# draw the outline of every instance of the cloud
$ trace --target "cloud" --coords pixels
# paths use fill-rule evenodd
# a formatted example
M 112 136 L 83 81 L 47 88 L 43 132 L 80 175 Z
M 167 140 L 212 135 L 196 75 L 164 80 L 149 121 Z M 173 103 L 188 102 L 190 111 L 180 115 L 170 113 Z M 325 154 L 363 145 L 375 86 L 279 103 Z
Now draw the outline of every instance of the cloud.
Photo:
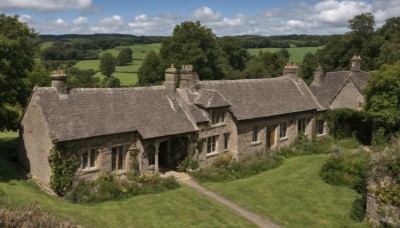
M 19 21 L 23 23 L 27 23 L 27 24 L 31 22 L 32 20 L 31 16 L 29 15 L 20 15 L 19 17 Z
M 215 22 L 220 21 L 224 18 L 223 17 L 220 13 L 214 11 L 208 7 L 202 7 L 200 8 L 195 10 L 191 15 L 194 20 L 199 20 L 205 22 Z
M 170 35 L 175 25 L 179 23 L 179 17 L 175 14 L 161 14 L 157 16 L 150 16 L 143 14 L 135 16 L 128 24 L 129 33 L 137 35 Z
M 26 10 L 27 9 L 41 11 L 55 11 L 59 10 L 72 9 L 87 10 L 92 7 L 92 0 L 0 0 L 0 8 L 5 9 L 22 9 Z
M 86 17 L 79 17 L 75 19 L 74 19 L 72 23 L 75 25 L 84 25 L 88 24 L 88 18 Z
M 90 30 L 91 31 L 95 33 L 126 33 L 124 20 L 123 19 L 121 16 L 117 15 L 114 15 L 110 17 L 106 17 L 97 22 L 95 26 L 91 27 Z

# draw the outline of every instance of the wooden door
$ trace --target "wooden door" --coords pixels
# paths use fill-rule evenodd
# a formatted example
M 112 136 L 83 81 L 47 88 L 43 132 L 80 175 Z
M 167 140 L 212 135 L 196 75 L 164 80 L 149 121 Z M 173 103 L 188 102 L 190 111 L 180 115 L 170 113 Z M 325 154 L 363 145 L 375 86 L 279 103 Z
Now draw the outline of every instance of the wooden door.
M 276 126 L 274 125 L 270 125 L 272 126 L 267 126 L 266 143 L 267 148 L 270 148 L 275 145 L 275 134 L 276 130 L 275 132 Z

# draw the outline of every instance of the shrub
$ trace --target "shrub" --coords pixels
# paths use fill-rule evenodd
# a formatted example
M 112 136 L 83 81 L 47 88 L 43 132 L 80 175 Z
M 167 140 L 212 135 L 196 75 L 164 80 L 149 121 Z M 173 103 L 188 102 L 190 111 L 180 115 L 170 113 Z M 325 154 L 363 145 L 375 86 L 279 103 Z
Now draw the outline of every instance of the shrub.
M 361 144 L 360 143 L 354 135 L 352 136 L 354 137 L 347 138 L 340 140 L 337 141 L 338 145 L 344 148 L 349 149 L 354 149 L 359 148 L 357 147 Z
M 100 202 L 108 200 L 114 200 L 126 198 L 141 194 L 158 193 L 173 189 L 179 188 L 179 185 L 173 177 L 163 178 L 157 175 L 151 174 L 135 175 L 131 174 L 126 177 L 116 178 L 112 173 L 106 173 L 101 175 L 98 179 L 93 181 L 85 180 L 79 180 L 74 186 L 70 192 L 66 195 L 66 199 L 74 203 L 89 203 Z
M 49 212 L 45 213 L 40 210 L 36 202 L 32 202 L 30 206 L 26 210 L 22 210 L 14 211 L 4 208 L 0 210 L 0 227 L 16 228 L 19 227 L 36 227 L 47 228 L 60 227 L 71 228 L 80 227 L 69 221 L 64 222 L 57 219 L 52 216 Z
M 357 199 L 353 202 L 352 207 L 350 213 L 350 217 L 354 220 L 360 222 L 364 220 L 366 213 L 366 208 L 367 200 L 366 195 L 361 196 L 363 197 Z
M 193 158 L 188 156 L 189 157 L 187 157 L 179 163 L 177 167 L 177 171 L 181 172 L 185 172 L 190 169 L 193 170 L 197 169 L 199 166 L 198 161 L 194 159 Z

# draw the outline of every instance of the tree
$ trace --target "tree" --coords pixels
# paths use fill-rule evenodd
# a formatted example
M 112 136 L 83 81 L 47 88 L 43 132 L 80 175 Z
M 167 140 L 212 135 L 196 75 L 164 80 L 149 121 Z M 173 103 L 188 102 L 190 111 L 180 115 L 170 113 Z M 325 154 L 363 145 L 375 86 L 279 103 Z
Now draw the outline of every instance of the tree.
M 120 87 L 120 80 L 117 78 L 113 77 L 107 78 L 109 77 L 104 77 L 100 84 L 100 87 L 105 88 L 116 88 Z
M 101 58 L 100 64 L 100 68 L 101 74 L 109 78 L 110 78 L 115 71 L 115 59 L 112 55 L 111 53 L 104 53 Z
M 141 67 L 139 68 L 138 73 L 138 77 L 139 85 L 143 86 L 145 85 L 160 84 L 160 82 L 164 80 L 164 71 L 166 68 L 165 64 L 163 64 L 159 55 L 152 50 L 146 56 Z
M 348 28 L 352 29 L 351 34 L 360 38 L 370 38 L 373 34 L 374 33 L 375 21 L 374 16 L 369 12 L 367 13 L 363 13 L 359 15 L 357 15 L 352 19 L 348 20 Z
M 24 23 L 19 22 L 18 16 L 7 16 L 3 14 L 0 14 L 0 96 L 0 131 L 5 130 L 16 130 L 18 123 L 18 113 L 10 108 L 11 107 L 18 103 L 22 104 L 26 102 L 26 96 L 24 92 L 26 89 L 26 85 L 23 79 L 27 77 L 27 72 L 31 71 L 35 63 L 34 59 L 35 55 L 39 48 L 38 43 L 37 34 L 34 30 L 30 28 Z
M 116 65 L 120 66 L 124 66 L 127 65 L 133 61 L 132 54 L 132 50 L 129 48 L 125 48 L 121 50 L 116 60 Z
M 226 59 L 227 60 L 229 65 L 235 70 L 242 70 L 245 68 L 246 64 L 250 57 L 250 55 L 246 49 L 242 48 L 241 44 L 239 39 L 235 37 L 226 37 L 219 38 L 218 43 L 221 49 L 223 55 Z
M 299 74 L 301 78 L 303 78 L 306 83 L 309 84 L 312 82 L 315 69 L 318 67 L 318 61 L 316 57 L 313 53 L 309 52 L 304 55 L 304 56 L 302 64 L 300 66 Z
M 199 21 L 195 22 L 190 22 L 186 21 L 175 27 L 172 36 L 164 40 L 161 46 L 160 53 L 162 58 L 167 65 L 173 63 L 178 67 L 184 64 L 192 64 L 195 70 L 199 75 L 202 80 L 206 79 L 215 80 L 224 78 L 224 73 L 221 65 L 222 61 L 220 60 L 221 56 L 221 52 L 218 45 L 216 37 L 212 30 L 201 25 Z
M 70 67 L 68 70 L 68 79 L 67 77 L 68 82 L 67 82 L 70 87 L 77 88 L 92 88 L 99 87 L 99 82 L 100 82 L 99 78 L 94 77 L 94 76 L 96 72 L 95 71 L 91 69 L 87 70 L 81 70 L 75 67 Z
M 400 130 L 400 61 L 399 61 L 393 65 L 384 65 L 376 72 L 374 72 L 370 75 L 369 82 L 365 90 L 365 110 L 372 115 L 375 121 L 382 123 L 387 132 L 394 132 Z

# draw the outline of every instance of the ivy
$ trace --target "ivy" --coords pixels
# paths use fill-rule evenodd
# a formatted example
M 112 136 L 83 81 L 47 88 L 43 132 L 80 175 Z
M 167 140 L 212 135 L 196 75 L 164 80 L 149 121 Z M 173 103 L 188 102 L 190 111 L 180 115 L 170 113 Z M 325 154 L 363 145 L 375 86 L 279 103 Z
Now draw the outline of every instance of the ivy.
M 71 189 L 73 182 L 75 174 L 80 164 L 78 153 L 81 146 L 79 143 L 56 143 L 50 152 L 49 161 L 52 172 L 50 179 L 50 186 L 57 195 L 63 196 Z
M 138 148 L 134 148 L 129 150 L 130 159 L 131 163 L 130 162 L 131 169 L 133 173 L 138 174 L 140 172 L 139 167 L 140 169 L 139 164 L 138 158 L 139 152 L 140 152 Z

